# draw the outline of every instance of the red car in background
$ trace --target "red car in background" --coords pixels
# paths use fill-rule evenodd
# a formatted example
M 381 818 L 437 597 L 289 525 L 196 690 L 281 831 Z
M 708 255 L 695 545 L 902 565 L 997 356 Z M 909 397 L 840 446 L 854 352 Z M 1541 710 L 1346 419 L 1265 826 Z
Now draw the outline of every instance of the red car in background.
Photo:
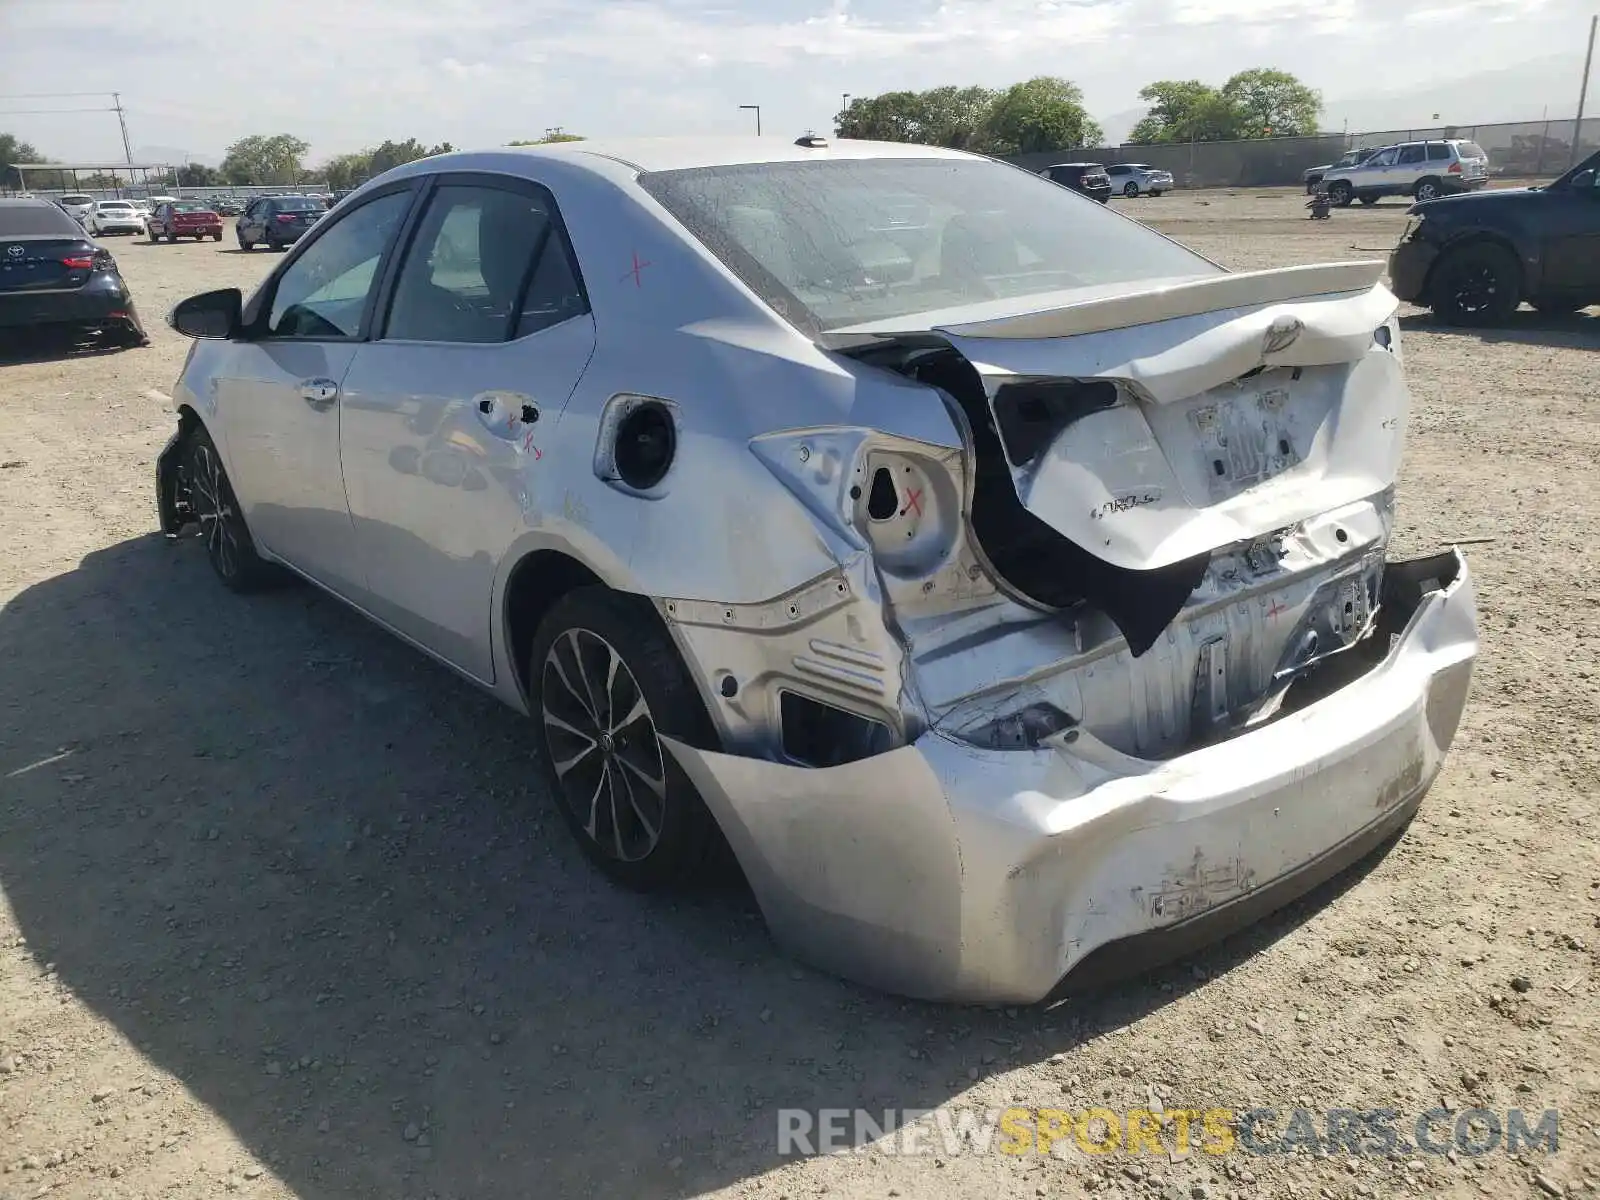
M 194 237 L 197 241 L 209 237 L 217 241 L 222 241 L 222 219 L 218 213 L 199 201 L 176 201 L 159 204 L 146 221 L 150 243 L 157 243 L 164 237 L 170 242 L 175 242 L 181 237 Z

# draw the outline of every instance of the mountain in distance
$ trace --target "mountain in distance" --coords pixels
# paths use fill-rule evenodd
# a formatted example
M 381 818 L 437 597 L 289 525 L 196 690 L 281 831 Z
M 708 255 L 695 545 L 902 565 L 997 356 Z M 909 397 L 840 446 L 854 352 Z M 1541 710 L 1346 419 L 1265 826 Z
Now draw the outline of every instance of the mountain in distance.
M 1321 120 L 1324 130 L 1379 131 L 1436 125 L 1466 126 L 1515 121 L 1570 120 L 1575 116 L 1583 65 L 1583 54 L 1545 56 L 1518 65 L 1394 91 L 1325 99 Z M 1590 100 L 1594 101 L 1595 84 L 1591 81 Z
M 1460 126 L 1546 119 L 1570 121 L 1575 115 L 1584 58 L 1581 53 L 1547 56 L 1510 67 L 1408 88 L 1325 99 L 1320 121 L 1324 132 L 1388 131 L 1450 124 Z M 1120 145 L 1149 109 L 1136 108 L 1099 118 L 1107 145 Z M 1600 116 L 1600 78 L 1592 78 L 1586 111 L 1592 116 Z

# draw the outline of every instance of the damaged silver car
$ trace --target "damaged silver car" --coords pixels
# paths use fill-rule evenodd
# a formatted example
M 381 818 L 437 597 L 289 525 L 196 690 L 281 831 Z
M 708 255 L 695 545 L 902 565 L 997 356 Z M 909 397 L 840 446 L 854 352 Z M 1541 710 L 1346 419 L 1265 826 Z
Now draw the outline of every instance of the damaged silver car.
M 819 966 L 899 993 L 962 1001 L 1027 1002 L 1179 952 L 1260 917 L 1364 855 L 1409 822 L 1453 741 L 1476 653 L 1474 589 L 1456 551 L 1404 563 L 1386 560 L 1408 407 L 1395 302 L 1373 262 L 1233 273 L 1076 193 L 998 162 L 935 148 L 802 139 L 603 143 L 434 156 L 393 170 L 347 198 L 300 241 L 248 302 L 234 289 L 185 300 L 171 322 L 196 340 L 175 391 L 178 427 L 157 468 L 163 530 L 197 533 L 224 584 L 245 591 L 293 571 L 532 716 L 561 809 L 587 855 L 623 884 L 650 889 L 686 880 L 725 839 L 780 943 Z

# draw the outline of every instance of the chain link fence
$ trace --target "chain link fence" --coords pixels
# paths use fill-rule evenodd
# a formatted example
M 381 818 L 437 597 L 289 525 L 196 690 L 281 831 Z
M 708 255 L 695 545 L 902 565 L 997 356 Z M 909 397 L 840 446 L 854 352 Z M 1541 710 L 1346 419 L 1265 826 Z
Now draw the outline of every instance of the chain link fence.
M 1491 176 L 1521 178 L 1552 178 L 1564 172 L 1570 164 L 1600 149 L 1600 117 L 1584 120 L 1575 156 L 1573 142 L 1575 122 L 1571 119 L 1420 128 L 1219 142 L 1132 144 L 1010 156 L 1007 160 L 1032 171 L 1064 161 L 1138 162 L 1170 171 L 1179 187 L 1301 186 L 1305 170 L 1334 162 L 1346 151 L 1409 141 L 1459 139 L 1474 141 L 1489 154 Z

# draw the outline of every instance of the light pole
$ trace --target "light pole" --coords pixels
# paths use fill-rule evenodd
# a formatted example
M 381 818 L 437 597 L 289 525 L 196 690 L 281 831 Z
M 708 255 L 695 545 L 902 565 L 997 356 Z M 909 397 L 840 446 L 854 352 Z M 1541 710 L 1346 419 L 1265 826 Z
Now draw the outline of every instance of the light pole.
M 747 104 L 738 106 L 742 110 L 753 110 L 755 114 L 756 135 L 761 137 L 761 106 L 757 104 Z
M 1572 143 L 1568 165 L 1569 169 L 1576 163 L 1581 143 L 1582 125 L 1590 72 L 1594 54 L 1597 30 L 1600 26 L 1600 15 L 1595 15 L 1591 20 L 1582 80 L 1577 105 L 1577 114 L 1574 122 Z

